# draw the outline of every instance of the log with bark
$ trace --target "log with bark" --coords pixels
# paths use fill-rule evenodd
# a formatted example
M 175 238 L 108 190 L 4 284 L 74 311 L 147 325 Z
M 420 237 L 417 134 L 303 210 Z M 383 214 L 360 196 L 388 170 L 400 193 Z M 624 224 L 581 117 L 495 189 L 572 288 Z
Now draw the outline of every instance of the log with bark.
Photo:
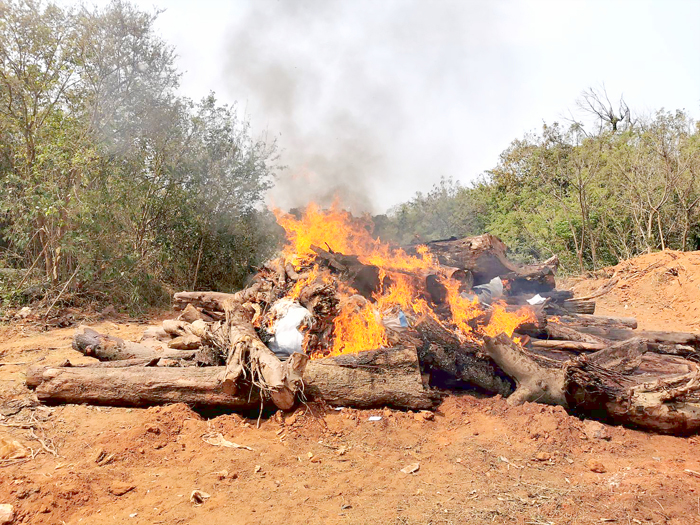
M 511 404 L 533 401 L 560 405 L 595 418 L 639 428 L 678 435 L 693 433 L 700 430 L 700 368 L 697 363 L 680 357 L 650 353 L 646 341 L 640 338 L 631 339 L 591 354 L 577 357 L 562 364 L 536 355 L 520 347 L 503 335 L 494 339 L 486 338 L 484 349 L 497 365 L 515 380 L 517 388 L 507 401 Z
M 437 257 L 441 265 L 470 272 L 473 277 L 473 284 L 485 284 L 495 277 L 501 277 L 509 281 L 515 293 L 550 291 L 555 288 L 554 276 L 559 264 L 558 258 L 554 257 L 539 265 L 535 265 L 522 267 L 509 260 L 506 255 L 507 247 L 501 240 L 491 234 L 485 234 L 479 236 L 463 238 L 454 238 L 428 242 L 426 245 L 431 253 Z M 417 253 L 417 246 L 410 246 L 405 248 L 408 253 Z
M 473 341 L 462 340 L 455 333 L 429 316 L 425 316 L 416 323 L 415 329 L 419 337 L 423 340 L 423 345 L 419 349 L 420 360 L 424 371 L 429 374 L 431 384 L 437 386 L 446 386 L 466 388 L 476 388 L 484 392 L 506 396 L 513 391 L 513 382 L 495 364 L 492 360 L 481 354 L 479 344 Z
M 76 330 L 72 344 L 73 349 L 89 357 L 94 357 L 101 361 L 113 361 L 133 359 L 144 359 L 148 360 L 156 358 L 191 360 L 195 357 L 196 351 L 186 351 L 166 348 L 160 345 L 149 346 L 124 340 L 118 337 L 101 334 L 90 328 L 82 326 Z
M 260 404 L 256 388 L 239 389 L 235 394 L 227 393 L 221 386 L 227 372 L 227 367 L 160 368 L 137 366 L 113 368 L 82 366 L 78 367 L 34 367 L 27 372 L 27 386 L 36 388 L 37 398 L 46 403 L 87 403 L 118 406 L 138 406 L 182 402 L 197 406 L 218 406 L 239 409 L 252 408 Z M 428 409 L 436 406 L 441 400 L 441 394 L 423 386 L 416 349 L 399 347 L 315 360 L 307 364 L 304 380 L 304 395 L 309 399 L 322 400 L 331 405 L 364 407 L 387 406 L 410 409 Z

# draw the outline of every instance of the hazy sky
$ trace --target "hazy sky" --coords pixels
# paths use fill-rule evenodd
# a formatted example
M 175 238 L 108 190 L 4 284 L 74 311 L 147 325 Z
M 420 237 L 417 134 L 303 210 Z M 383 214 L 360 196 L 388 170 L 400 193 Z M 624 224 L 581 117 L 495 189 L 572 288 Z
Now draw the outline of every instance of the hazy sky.
M 683 108 L 696 118 L 700 112 L 700 1 L 665 0 L 597 1 L 553 0 L 549 1 L 329 0 L 150 0 L 137 2 L 143 9 L 164 8 L 156 26 L 164 38 L 176 47 L 182 78 L 182 94 L 198 99 L 213 90 L 223 102 L 240 102 L 258 132 L 267 129 L 284 149 L 283 162 L 289 166 L 272 196 L 279 206 L 300 205 L 312 198 L 326 199 L 335 192 L 356 209 L 378 212 L 429 188 L 444 175 L 467 183 L 497 163 L 499 153 L 514 139 L 549 122 L 565 118 L 584 89 L 605 85 L 612 99 L 622 94 L 635 112 Z

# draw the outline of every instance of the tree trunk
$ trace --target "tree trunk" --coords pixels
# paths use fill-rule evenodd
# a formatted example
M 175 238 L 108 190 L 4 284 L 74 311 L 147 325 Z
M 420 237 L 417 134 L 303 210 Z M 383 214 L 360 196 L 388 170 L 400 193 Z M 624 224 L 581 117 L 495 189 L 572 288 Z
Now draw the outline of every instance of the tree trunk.
M 639 338 L 631 339 L 592 354 L 579 356 L 562 364 L 531 353 L 515 344 L 508 338 L 499 335 L 498 339 L 485 339 L 485 352 L 508 374 L 516 380 L 517 388 L 507 401 L 512 404 L 534 401 L 561 405 L 593 417 L 644 429 L 677 435 L 693 433 L 700 430 L 700 368 L 695 362 L 675 356 L 664 355 L 648 352 L 647 342 Z
M 491 359 L 480 354 L 481 345 L 475 342 L 461 341 L 454 332 L 449 330 L 430 317 L 427 316 L 418 322 L 415 328 L 423 340 L 424 344 L 419 350 L 420 361 L 424 371 L 430 375 L 431 385 L 476 388 L 491 394 L 509 395 L 513 390 L 513 383 L 494 363 Z
M 173 403 L 184 403 L 196 406 L 218 406 L 236 409 L 247 409 L 259 406 L 260 402 L 256 390 L 243 392 L 232 395 L 225 392 L 222 387 L 222 380 L 225 374 L 225 367 L 192 367 L 180 368 L 134 367 L 108 368 L 99 367 L 63 367 L 55 368 L 33 369 L 32 373 L 27 375 L 27 386 L 36 385 L 37 396 L 40 401 L 55 403 L 87 403 L 99 405 L 122 406 L 146 406 Z
M 412 409 L 427 409 L 435 406 L 442 397 L 425 387 L 423 383 L 416 349 L 412 347 L 394 347 L 309 361 L 304 377 L 304 394 L 310 398 L 321 399 L 332 405 L 358 407 L 389 406 Z
M 700 428 L 700 369 L 696 363 L 682 358 L 648 352 L 645 342 L 639 339 L 633 339 L 619 344 L 612 348 L 587 356 L 583 356 L 571 362 L 566 369 L 567 382 L 566 395 L 568 403 L 578 411 L 590 416 L 633 427 L 676 435 L 684 435 L 698 432 Z
M 86 367 L 31 368 L 27 374 L 27 386 L 36 388 L 38 398 L 42 401 L 56 403 L 87 403 L 118 406 L 146 406 L 160 404 L 182 402 L 197 406 L 220 406 L 243 410 L 260 405 L 256 389 L 230 394 L 223 390 L 223 380 L 226 374 L 226 367 L 159 368 L 138 366 L 112 368 L 84 366 Z M 330 405 L 356 407 L 389 406 L 411 409 L 429 409 L 440 403 L 441 395 L 423 386 L 416 349 L 398 347 L 364 352 L 311 361 L 307 365 L 304 377 L 304 394 L 307 398 L 326 401 Z

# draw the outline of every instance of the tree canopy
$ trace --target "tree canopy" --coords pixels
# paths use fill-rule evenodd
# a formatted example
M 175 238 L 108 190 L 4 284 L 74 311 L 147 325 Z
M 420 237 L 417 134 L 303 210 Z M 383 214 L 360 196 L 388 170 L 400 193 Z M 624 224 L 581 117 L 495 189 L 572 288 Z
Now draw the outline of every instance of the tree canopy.
M 39 0 L 12 0 L 0 2 L 0 244 L 0 264 L 38 268 L 49 286 L 72 279 L 76 288 L 89 296 L 103 295 L 127 305 L 153 304 L 166 299 L 170 287 L 214 287 L 228 290 L 240 286 L 251 268 L 268 256 L 276 241 L 269 233 L 272 222 L 260 204 L 277 170 L 276 143 L 254 138 L 248 123 L 240 118 L 236 108 L 218 104 L 213 94 L 198 103 L 179 96 L 174 50 L 153 31 L 158 12 L 147 13 L 122 0 L 115 0 L 104 8 L 68 8 Z

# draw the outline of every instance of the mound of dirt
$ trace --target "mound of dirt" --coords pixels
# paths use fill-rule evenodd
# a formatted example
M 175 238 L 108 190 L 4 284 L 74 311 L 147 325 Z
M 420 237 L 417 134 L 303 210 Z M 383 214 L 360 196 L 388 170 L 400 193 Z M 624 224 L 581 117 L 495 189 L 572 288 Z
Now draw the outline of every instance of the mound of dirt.
M 604 315 L 637 318 L 640 330 L 685 331 L 695 332 L 700 330 L 700 251 L 690 252 L 681 252 L 669 250 L 640 256 L 580 278 L 570 278 L 563 281 L 561 285 L 574 291 L 576 297 L 585 297 L 593 294 L 602 287 L 610 283 L 612 287 L 609 292 L 597 298 L 596 315 Z

